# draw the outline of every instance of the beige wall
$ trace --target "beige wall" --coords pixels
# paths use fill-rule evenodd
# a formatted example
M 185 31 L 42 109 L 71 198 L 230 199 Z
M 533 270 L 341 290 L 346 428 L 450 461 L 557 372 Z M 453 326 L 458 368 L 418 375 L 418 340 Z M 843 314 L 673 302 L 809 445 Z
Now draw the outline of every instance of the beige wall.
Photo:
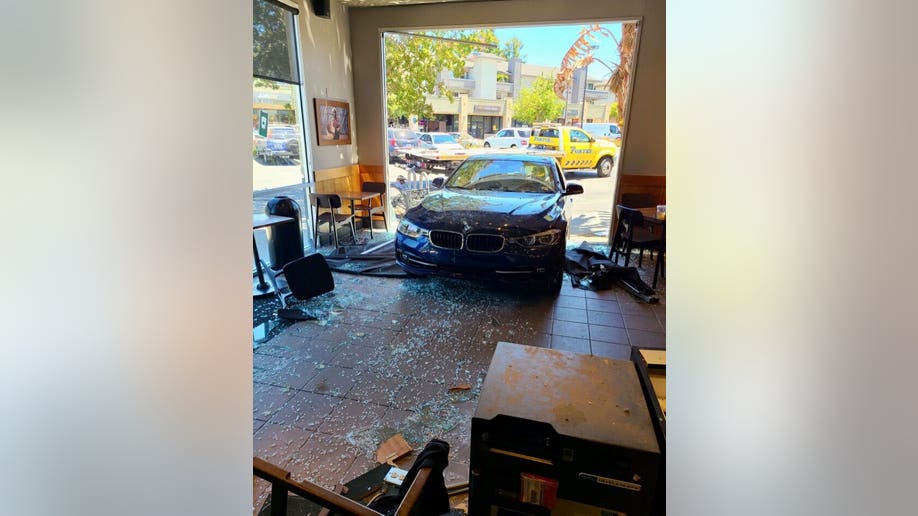
M 648 175 L 665 175 L 665 0 L 568 0 L 561 2 L 550 0 L 508 0 L 497 2 L 448 3 L 372 8 L 354 8 L 350 10 L 350 21 L 354 83 L 361 85 L 355 96 L 356 134 L 363 144 L 359 148 L 361 164 L 385 164 L 384 132 L 385 122 L 380 31 L 390 29 L 516 25 L 547 23 L 585 23 L 601 21 L 638 19 L 642 21 L 640 47 L 636 62 L 635 81 L 629 121 L 625 129 L 626 147 L 620 166 L 621 174 Z
M 331 19 L 315 17 L 311 8 L 304 0 L 299 0 L 299 22 L 305 110 L 304 123 L 307 127 L 309 139 L 308 146 L 314 170 L 330 169 L 357 163 L 356 143 L 360 135 L 353 133 L 351 145 L 317 146 L 313 98 L 326 97 L 347 101 L 352 105 L 351 121 L 352 133 L 356 127 L 358 118 L 354 110 L 353 79 L 351 61 L 351 39 L 349 33 L 349 22 L 347 10 L 336 0 L 331 0 Z

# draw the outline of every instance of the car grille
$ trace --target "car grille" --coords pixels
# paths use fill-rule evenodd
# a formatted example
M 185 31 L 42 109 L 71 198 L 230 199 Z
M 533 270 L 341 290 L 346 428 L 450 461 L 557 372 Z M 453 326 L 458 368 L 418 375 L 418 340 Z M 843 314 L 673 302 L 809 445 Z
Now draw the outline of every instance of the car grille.
M 433 246 L 448 249 L 462 249 L 463 235 L 455 232 L 435 230 L 430 232 L 430 239 Z
M 480 234 L 469 234 L 466 239 L 466 247 L 469 251 L 480 252 L 496 252 L 501 250 L 504 245 L 504 238 L 498 235 Z

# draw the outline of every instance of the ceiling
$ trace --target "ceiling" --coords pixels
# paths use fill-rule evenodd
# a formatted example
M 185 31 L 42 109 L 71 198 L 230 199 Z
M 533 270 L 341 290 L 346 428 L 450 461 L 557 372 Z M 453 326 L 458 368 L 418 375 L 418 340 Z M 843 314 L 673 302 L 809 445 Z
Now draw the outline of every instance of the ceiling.
M 475 1 L 473 0 L 339 0 L 339 3 L 346 6 L 354 8 L 361 7 L 372 7 L 395 6 L 406 5 L 427 4 L 452 2 Z

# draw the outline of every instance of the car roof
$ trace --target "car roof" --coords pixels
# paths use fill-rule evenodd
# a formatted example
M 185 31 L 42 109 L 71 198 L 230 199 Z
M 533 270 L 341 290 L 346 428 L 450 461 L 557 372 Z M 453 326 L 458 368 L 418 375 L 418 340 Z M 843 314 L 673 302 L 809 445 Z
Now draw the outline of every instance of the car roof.
M 470 156 L 465 161 L 474 160 L 489 160 L 520 161 L 540 162 L 547 163 L 552 163 L 555 159 L 551 156 L 545 156 L 533 154 L 527 154 L 522 153 L 518 154 L 478 154 Z

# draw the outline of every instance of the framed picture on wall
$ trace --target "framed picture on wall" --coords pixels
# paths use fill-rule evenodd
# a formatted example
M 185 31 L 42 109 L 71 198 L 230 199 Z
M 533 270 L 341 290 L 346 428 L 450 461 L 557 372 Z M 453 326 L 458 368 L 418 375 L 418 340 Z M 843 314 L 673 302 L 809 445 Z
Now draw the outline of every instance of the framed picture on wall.
M 314 98 L 318 145 L 342 145 L 351 143 L 350 114 L 349 104 L 345 101 L 321 98 Z

